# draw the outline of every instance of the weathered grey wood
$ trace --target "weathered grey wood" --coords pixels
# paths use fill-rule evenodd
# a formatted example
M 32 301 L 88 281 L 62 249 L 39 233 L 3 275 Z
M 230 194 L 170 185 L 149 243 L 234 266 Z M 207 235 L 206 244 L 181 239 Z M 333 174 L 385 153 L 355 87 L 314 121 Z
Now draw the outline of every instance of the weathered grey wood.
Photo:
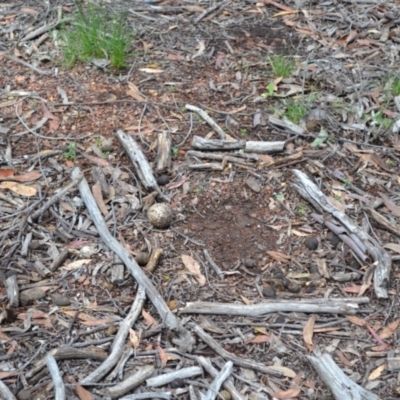
M 120 323 L 118 332 L 115 337 L 110 354 L 104 362 L 80 382 L 83 384 L 89 384 L 98 382 L 111 371 L 111 370 L 118 362 L 124 350 L 125 342 L 131 328 L 140 314 L 142 310 L 146 296 L 143 287 L 139 287 L 134 303 L 133 303 L 130 311 L 123 321 Z
M 379 397 L 370 392 L 358 385 L 347 376 L 337 365 L 329 354 L 321 354 L 320 350 L 317 347 L 314 352 L 314 356 L 306 356 L 307 358 L 330 390 L 336 400 L 379 400 Z
M 7 277 L 6 281 L 7 291 L 7 296 L 9 301 L 9 305 L 14 308 L 19 307 L 19 287 L 17 281 L 17 277 L 16 275 L 12 275 L 8 277 Z
M 197 164 L 189 165 L 189 168 L 193 170 L 206 170 L 219 171 L 223 171 L 224 168 L 222 164 L 212 163 L 200 163 L 202 164 Z
M 251 155 L 248 158 L 242 157 L 237 154 L 232 155 L 219 153 L 202 152 L 193 150 L 186 151 L 186 157 L 193 157 L 201 159 L 206 159 L 222 161 L 226 160 L 228 162 L 236 163 L 240 164 L 251 165 L 246 161 L 258 161 L 258 158 Z M 244 156 L 247 154 L 243 154 Z
M 114 386 L 107 389 L 106 391 L 109 396 L 113 399 L 118 399 L 122 396 L 128 392 L 141 384 L 148 378 L 152 375 L 155 369 L 153 365 L 146 365 L 141 367 L 137 372 L 129 376 L 128 378 Z
M 319 188 L 302 172 L 298 170 L 293 170 L 298 182 L 294 186 L 301 196 L 308 201 L 321 212 L 325 212 L 334 216 L 346 229 L 349 234 L 354 234 L 363 244 L 376 263 L 376 267 L 374 273 L 374 287 L 375 293 L 378 298 L 388 298 L 387 287 L 390 280 L 390 275 L 392 264 L 391 257 L 379 243 L 360 227 L 356 224 L 344 213 L 336 208 Z
M 48 355 L 46 358 L 46 364 L 52 378 L 55 395 L 55 400 L 66 400 L 65 386 L 59 369 L 56 361 L 52 355 Z
M 211 314 L 259 317 L 269 313 L 280 312 L 293 312 L 316 313 L 351 314 L 356 314 L 359 310 L 358 305 L 351 302 L 344 303 L 330 302 L 329 299 L 325 299 L 324 303 L 305 301 L 279 300 L 269 301 L 265 303 L 261 303 L 248 305 L 243 304 L 221 303 L 198 302 L 192 303 L 188 303 L 184 308 L 180 309 L 181 313 Z
M 184 379 L 193 377 L 199 375 L 203 373 L 202 367 L 192 366 L 194 367 L 189 367 L 180 369 L 172 372 L 157 376 L 157 377 L 150 378 L 146 380 L 146 385 L 149 387 L 158 387 L 163 386 L 177 379 Z
M 299 135 L 303 135 L 307 133 L 304 129 L 290 121 L 286 119 L 280 119 L 273 116 L 269 116 L 269 121 L 271 124 L 287 130 L 293 133 Z
M 284 150 L 285 144 L 287 142 L 283 141 L 268 142 L 264 141 L 246 141 L 245 146 L 245 152 L 252 153 L 257 153 L 264 154 L 280 152 Z
M 206 139 L 199 136 L 194 136 L 192 140 L 192 147 L 196 149 L 203 150 L 219 150 L 217 151 L 226 150 L 224 151 L 232 150 L 236 150 L 245 149 L 246 142 L 242 140 L 238 140 L 232 141 L 233 140 L 210 139 Z
M 8 388 L 3 382 L 4 381 L 0 380 L 0 399 L 9 400 L 17 400 L 16 398 Z
M 179 344 L 180 348 L 186 351 L 192 348 L 194 343 L 194 339 L 187 330 L 180 326 L 178 319 L 171 311 L 150 280 L 136 262 L 135 260 L 115 238 L 110 233 L 102 215 L 98 208 L 87 181 L 83 178 L 78 186 L 82 199 L 86 206 L 93 222 L 100 236 L 104 242 L 123 262 L 137 282 L 141 286 L 145 289 L 147 295 L 159 313 L 165 325 L 172 330 L 177 330 L 181 337 Z M 76 167 L 71 171 L 72 179 L 80 173 L 80 168 Z
M 204 400 L 213 400 L 217 397 L 219 392 L 222 385 L 231 374 L 233 370 L 233 365 L 232 361 L 228 361 L 217 375 L 216 375 L 207 392 L 203 399 Z
M 212 127 L 222 140 L 226 139 L 226 134 L 211 117 L 203 110 L 195 106 L 187 104 L 185 107 L 188 110 L 193 111 L 197 113 Z
M 167 172 L 171 169 L 172 160 L 171 159 L 171 151 L 172 141 L 171 136 L 169 132 L 162 132 L 158 134 L 157 141 L 157 146 L 156 169 L 156 173 L 159 174 Z
M 117 137 L 124 148 L 128 156 L 136 171 L 141 182 L 146 189 L 147 190 L 155 190 L 160 196 L 169 201 L 168 197 L 162 193 L 153 174 L 152 169 L 147 159 L 140 146 L 132 137 L 128 135 L 122 130 L 117 130 Z

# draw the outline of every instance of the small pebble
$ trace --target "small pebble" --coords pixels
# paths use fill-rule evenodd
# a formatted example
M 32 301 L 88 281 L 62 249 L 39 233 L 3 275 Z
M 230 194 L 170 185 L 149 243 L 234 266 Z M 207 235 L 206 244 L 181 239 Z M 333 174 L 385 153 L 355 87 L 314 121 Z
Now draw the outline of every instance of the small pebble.
M 136 255 L 135 259 L 137 263 L 141 266 L 145 266 L 148 262 L 149 261 L 149 257 L 148 253 L 144 252 L 140 252 Z
M 332 248 L 336 248 L 341 241 L 341 240 L 337 235 L 332 232 L 329 232 L 327 235 L 327 239 L 330 243 L 332 247 Z
M 61 307 L 68 306 L 71 304 L 69 299 L 65 296 L 56 294 L 54 294 L 50 296 L 53 303 L 57 306 Z
M 275 287 L 269 286 L 264 288 L 263 287 L 262 293 L 264 297 L 269 298 L 276 298 L 276 292 L 274 288 Z
M 317 249 L 319 244 L 318 239 L 315 237 L 308 237 L 305 242 L 306 247 L 310 250 L 313 251 Z
M 165 174 L 158 176 L 156 179 L 158 185 L 163 186 L 169 183 L 169 176 Z
M 244 261 L 244 266 L 247 268 L 254 268 L 258 265 L 257 264 L 255 260 L 250 258 L 246 258 Z

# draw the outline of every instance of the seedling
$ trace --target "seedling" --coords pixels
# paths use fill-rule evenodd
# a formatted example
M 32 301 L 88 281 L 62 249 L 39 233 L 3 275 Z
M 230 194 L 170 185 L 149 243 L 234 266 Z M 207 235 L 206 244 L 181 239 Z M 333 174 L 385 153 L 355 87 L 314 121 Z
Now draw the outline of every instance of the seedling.
M 174 158 L 178 155 L 179 149 L 178 147 L 172 147 L 171 149 L 172 155 Z
M 396 163 L 391 159 L 387 159 L 386 162 L 387 165 L 392 166 Z
M 343 183 L 346 188 L 349 188 L 351 184 L 350 180 L 349 178 L 345 178 L 344 180 L 343 178 Z
M 170 85 L 169 84 L 168 89 L 170 92 L 174 92 L 176 90 L 176 86 L 174 85 Z
M 127 16 L 123 14 L 117 14 L 112 12 L 105 6 L 88 5 L 85 10 L 80 6 L 78 6 L 78 12 L 74 15 L 70 29 L 65 26 L 61 30 L 62 46 L 65 66 L 72 67 L 77 61 L 87 61 L 93 58 L 105 59 L 109 60 L 114 67 L 121 68 L 125 66 L 128 47 L 132 38 L 131 31 L 127 23 Z
M 290 100 L 286 102 L 286 111 L 284 114 L 285 117 L 291 121 L 296 124 L 298 124 L 301 119 L 305 116 L 308 110 L 308 109 L 305 103 L 298 100 Z
M 247 133 L 248 133 L 246 128 L 241 128 L 240 131 L 240 135 L 243 136 L 243 137 L 247 135 Z
M 268 57 L 268 59 L 272 69 L 277 77 L 288 78 L 291 74 L 295 69 L 295 65 L 292 59 L 288 57 L 286 57 L 282 55 L 278 55 L 273 57 Z
M 391 87 L 391 91 L 394 96 L 399 96 L 400 94 L 400 77 L 398 76 L 393 79 Z
M 303 217 L 305 215 L 307 208 L 303 203 L 301 203 L 298 205 L 297 212 L 299 216 L 299 217 Z
M 69 143 L 68 146 L 68 150 L 62 154 L 64 159 L 72 161 L 75 160 L 76 156 L 76 143 Z

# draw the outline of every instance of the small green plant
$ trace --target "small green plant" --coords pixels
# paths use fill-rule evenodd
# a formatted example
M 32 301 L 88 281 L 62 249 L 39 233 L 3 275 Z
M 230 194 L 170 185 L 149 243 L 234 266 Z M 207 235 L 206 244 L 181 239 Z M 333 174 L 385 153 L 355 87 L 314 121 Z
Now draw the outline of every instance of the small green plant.
M 172 155 L 174 158 L 178 155 L 179 149 L 178 147 L 172 147 L 171 149 Z
M 330 135 L 332 136 L 329 136 L 327 141 L 329 141 L 327 142 L 331 144 L 335 143 L 336 139 L 334 135 Z
M 240 134 L 242 137 L 246 136 L 248 132 L 246 128 L 241 128 L 240 130 Z
M 386 160 L 386 164 L 390 166 L 392 166 L 396 163 L 391 159 L 390 158 Z
M 70 27 L 63 26 L 61 31 L 62 45 L 65 66 L 72 67 L 77 61 L 87 61 L 93 58 L 104 58 L 110 61 L 113 66 L 117 68 L 121 68 L 125 66 L 128 47 L 132 36 L 131 31 L 127 23 L 127 16 L 124 14 L 117 14 L 112 12 L 105 6 L 88 5 L 85 10 L 79 5 L 78 10 L 74 16 Z
M 341 199 L 341 198 L 337 193 L 336 195 L 335 193 L 334 198 L 336 201 L 340 201 Z
M 298 205 L 297 212 L 299 216 L 299 217 L 303 217 L 305 215 L 307 208 L 304 203 L 301 203 Z
M 391 86 L 391 91 L 394 96 L 399 96 L 400 94 L 400 76 L 396 76 L 393 80 Z
M 384 117 L 384 112 L 385 111 L 381 110 L 375 114 L 372 111 L 372 125 L 377 125 L 381 127 L 386 128 L 390 126 L 391 124 L 391 120 L 388 118 Z
M 176 90 L 176 86 L 174 85 L 170 85 L 169 84 L 168 89 L 170 92 L 174 92 Z
M 109 151 L 102 151 L 103 145 L 102 141 L 100 137 L 96 137 L 94 140 L 97 147 L 99 151 L 100 151 L 103 158 L 109 158 L 107 157 L 111 154 L 110 153 Z
M 305 116 L 308 110 L 308 108 L 304 101 L 296 100 L 290 100 L 286 102 L 286 111 L 284 112 L 284 116 L 291 121 L 296 124 L 298 124 L 301 119 Z
M 194 190 L 194 191 L 198 196 L 202 191 L 201 187 L 197 186 Z
M 277 77 L 288 78 L 291 74 L 295 69 L 295 64 L 291 58 L 283 56 L 284 55 L 276 55 L 278 56 L 268 57 L 269 62 L 273 71 Z
M 276 200 L 281 201 L 285 200 L 284 199 L 284 195 L 281 193 L 277 193 L 275 196 Z
M 69 143 L 68 146 L 68 150 L 62 154 L 64 159 L 72 161 L 75 160 L 76 156 L 76 143 Z
M 344 178 L 343 181 L 344 186 L 347 188 L 349 188 L 351 184 L 350 179 L 348 178 Z

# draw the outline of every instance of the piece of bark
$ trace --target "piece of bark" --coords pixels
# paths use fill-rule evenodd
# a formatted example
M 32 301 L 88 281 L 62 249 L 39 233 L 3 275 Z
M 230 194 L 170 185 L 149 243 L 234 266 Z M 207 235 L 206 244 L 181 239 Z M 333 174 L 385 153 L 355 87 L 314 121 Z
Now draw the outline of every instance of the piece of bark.
M 17 400 L 16 398 L 8 388 L 3 382 L 4 381 L 0 380 L 0 398 L 6 400 Z
M 291 300 L 271 300 L 265 303 L 261 303 L 248 305 L 242 304 L 201 302 L 187 303 L 185 307 L 179 310 L 183 313 L 212 314 L 221 315 L 229 315 L 244 316 L 259 317 L 269 313 L 280 312 L 292 312 L 315 313 L 350 314 L 351 315 L 356 314 L 359 310 L 358 304 L 348 301 L 342 303 L 334 302 L 330 302 L 330 299 L 324 299 L 323 303 L 301 300 L 294 302 Z
M 279 152 L 283 151 L 286 143 L 285 141 L 265 142 L 267 141 L 246 141 L 245 144 L 245 152 L 249 153 L 253 153 L 266 154 Z
M 373 209 L 369 207 L 363 207 L 363 209 L 367 211 L 376 222 L 384 229 L 390 232 L 399 237 L 400 237 L 400 229 L 386 218 L 382 215 Z
M 69 253 L 68 249 L 64 249 L 52 262 L 49 269 L 53 272 L 57 270 L 67 258 Z
M 223 140 L 226 138 L 226 134 L 211 117 L 203 110 L 197 107 L 192 105 L 186 104 L 185 107 L 188 110 L 193 111 L 199 114 L 214 130 L 218 135 L 221 140 Z
M 261 162 L 258 166 L 259 168 L 266 167 L 275 167 L 284 166 L 295 162 L 299 162 L 303 160 L 303 153 L 304 152 L 300 151 L 287 156 L 288 157 L 275 158 L 269 161 L 265 162 Z
M 157 141 L 157 146 L 156 169 L 156 173 L 159 174 L 166 173 L 170 171 L 172 162 L 171 157 L 171 153 L 172 141 L 171 136 L 169 132 L 163 132 L 158 134 Z
M 45 278 L 51 275 L 51 271 L 39 260 L 36 260 L 34 264 L 34 266 L 39 275 L 43 278 Z
M 258 157 L 251 156 L 248 159 L 241 157 L 233 156 L 225 154 L 217 153 L 203 152 L 192 150 L 190 150 L 186 152 L 186 156 L 189 157 L 194 157 L 200 159 L 206 159 L 222 161 L 240 164 L 248 165 L 248 164 L 247 160 L 250 161 L 254 162 L 259 160 Z
M 82 199 L 88 210 L 92 220 L 103 241 L 123 262 L 137 282 L 141 286 L 145 289 L 147 295 L 159 313 L 163 321 L 168 328 L 176 331 L 180 335 L 180 339 L 175 341 L 183 351 L 190 351 L 194 343 L 194 339 L 186 329 L 181 326 L 177 318 L 171 311 L 153 284 L 136 262 L 135 260 L 115 238 L 111 235 L 100 211 L 94 199 L 86 179 L 82 179 L 78 186 Z M 75 167 L 71 173 L 73 177 L 80 173 L 79 168 Z
M 163 250 L 160 248 L 153 248 L 148 262 L 147 263 L 146 267 L 143 269 L 148 272 L 153 272 L 158 264 L 159 261 L 162 254 L 163 254 Z
M 119 325 L 119 330 L 115 337 L 110 354 L 104 362 L 100 366 L 81 381 L 81 385 L 87 385 L 98 382 L 106 375 L 110 372 L 113 367 L 117 364 L 124 350 L 124 345 L 130 329 L 133 325 L 140 314 L 141 313 L 146 296 L 143 287 L 139 287 L 134 303 L 133 303 L 130 311 L 123 321 Z
M 379 400 L 379 397 L 370 392 L 358 385 L 347 376 L 337 365 L 329 354 L 321 354 L 320 350 L 317 347 L 314 352 L 314 356 L 306 356 L 309 361 L 325 383 L 333 395 L 336 400 Z
M 328 213 L 334 216 L 346 229 L 348 233 L 357 236 L 372 257 L 376 264 L 374 275 L 374 287 L 375 293 L 378 298 L 388 298 L 387 288 L 390 281 L 390 275 L 392 264 L 391 257 L 381 245 L 372 237 L 351 220 L 346 214 L 336 208 L 319 188 L 302 172 L 298 170 L 293 170 L 298 182 L 294 186 L 301 196 L 311 203 L 315 207 L 322 212 Z
M 168 196 L 164 195 L 159 187 L 155 178 L 151 167 L 146 157 L 139 144 L 130 136 L 123 131 L 118 129 L 117 133 L 117 137 L 124 148 L 127 154 L 137 173 L 139 178 L 143 185 L 148 191 L 152 190 L 156 191 L 159 195 L 167 201 L 169 201 Z
M 19 300 L 20 302 L 19 295 L 19 289 L 17 281 L 17 275 L 15 274 L 8 277 L 7 277 L 6 281 L 7 291 L 7 295 L 9 302 L 9 306 L 14 308 L 19 307 Z
M 57 365 L 56 361 L 52 355 L 48 355 L 46 358 L 46 364 L 51 376 L 53 382 L 54 392 L 54 396 L 55 400 L 66 400 L 65 386 L 59 369 Z
M 211 348 L 220 356 L 227 360 L 231 361 L 236 365 L 246 368 L 256 370 L 262 373 L 268 374 L 277 377 L 282 377 L 282 372 L 264 365 L 265 364 L 255 362 L 251 360 L 236 356 L 231 353 L 227 351 L 215 340 L 198 325 L 194 323 L 189 324 L 192 326 L 194 331 L 203 342 L 204 342 Z
M 227 151 L 245 149 L 246 142 L 242 140 L 237 140 L 231 141 L 233 140 L 211 139 L 206 139 L 199 136 L 194 136 L 192 140 L 191 146 L 196 149 L 203 150 L 216 150 L 220 151 L 222 150 Z
M 304 135 L 307 133 L 304 129 L 290 121 L 286 119 L 280 119 L 273 116 L 269 116 L 269 122 L 273 125 L 283 128 L 295 134 L 300 135 Z
M 153 365 L 146 365 L 139 368 L 137 372 L 131 375 L 123 381 L 112 387 L 109 387 L 106 391 L 109 396 L 113 399 L 118 399 L 122 396 L 128 392 L 141 384 L 148 378 L 152 375 L 155 369 Z
M 30 233 L 27 233 L 24 240 L 22 244 L 21 251 L 21 255 L 22 257 L 26 257 L 28 255 L 30 243 L 31 243 L 33 235 L 32 232 L 28 232 Z
M 219 171 L 223 171 L 224 167 L 222 164 L 212 163 L 202 163 L 200 164 L 194 164 L 189 166 L 190 169 L 195 170 L 206 170 Z
M 177 379 L 181 380 L 193 377 L 199 375 L 203 373 L 202 367 L 193 366 L 193 367 L 182 368 L 182 369 L 154 377 L 146 380 L 146 385 L 149 387 L 158 387 L 166 385 L 171 382 Z

